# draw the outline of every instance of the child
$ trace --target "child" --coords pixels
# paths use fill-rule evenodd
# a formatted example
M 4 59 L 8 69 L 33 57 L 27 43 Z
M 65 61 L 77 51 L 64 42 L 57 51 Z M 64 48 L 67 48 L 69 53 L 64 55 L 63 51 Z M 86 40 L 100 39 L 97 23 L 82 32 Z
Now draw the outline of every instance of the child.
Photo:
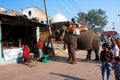
M 115 76 L 115 80 L 120 80 L 120 57 L 115 57 L 114 60 L 113 67 Z
M 30 50 L 27 44 L 25 42 L 23 49 L 23 53 L 24 63 L 25 63 L 29 62 L 30 56 Z
M 100 58 L 102 63 L 101 69 L 102 75 L 102 80 L 110 80 L 111 73 L 112 71 L 112 67 L 108 64 L 111 64 L 113 60 L 114 57 L 112 52 L 110 48 L 108 43 L 103 43 L 102 46 L 103 49 L 100 54 Z
M 43 55 L 43 44 L 40 38 L 39 37 L 39 41 L 37 41 L 37 45 L 39 52 L 39 59 L 40 61 Z

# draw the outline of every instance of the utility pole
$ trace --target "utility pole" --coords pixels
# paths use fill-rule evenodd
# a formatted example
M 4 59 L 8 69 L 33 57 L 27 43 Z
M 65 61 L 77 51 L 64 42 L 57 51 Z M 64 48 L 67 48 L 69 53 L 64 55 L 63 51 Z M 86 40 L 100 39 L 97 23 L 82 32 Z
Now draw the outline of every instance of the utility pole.
M 113 29 L 112 27 L 113 31 L 113 39 L 115 34 L 114 32 L 115 26 L 115 22 L 113 22 Z
M 85 25 L 85 13 L 81 13 L 82 20 L 84 25 Z
M 44 0 L 44 5 L 46 16 L 49 27 L 49 33 L 51 36 L 52 33 L 49 20 L 48 15 L 46 4 L 46 0 Z
M 48 24 L 49 30 L 49 36 L 52 35 L 51 27 L 50 24 L 49 20 L 48 15 L 46 4 L 46 0 L 42 0 L 44 1 L 44 5 L 46 16 Z M 53 45 L 53 42 L 51 38 L 48 38 L 48 43 L 47 47 L 49 45 L 49 41 L 50 41 L 53 53 L 53 56 L 55 56 Z
M 113 22 L 113 28 L 112 28 L 114 32 L 115 26 L 115 22 Z

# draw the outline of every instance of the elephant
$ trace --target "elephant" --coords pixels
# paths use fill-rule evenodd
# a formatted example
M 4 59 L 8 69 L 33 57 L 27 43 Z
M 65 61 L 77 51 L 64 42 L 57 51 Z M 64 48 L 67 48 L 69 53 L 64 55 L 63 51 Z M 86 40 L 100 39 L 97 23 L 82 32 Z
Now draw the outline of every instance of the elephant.
M 95 32 L 91 31 L 81 31 L 79 36 L 78 34 L 77 36 L 73 34 L 69 31 L 67 31 L 68 26 L 67 28 L 65 25 L 63 29 L 63 27 L 60 29 L 56 30 L 55 35 L 56 40 L 62 40 L 60 39 L 64 40 L 64 41 L 66 44 L 68 48 L 68 56 L 69 54 L 68 62 L 72 64 L 76 64 L 77 62 L 75 56 L 75 51 L 78 50 L 87 50 L 87 53 L 86 60 L 91 60 L 91 53 L 93 49 L 95 53 L 95 61 L 99 61 L 99 51 L 100 41 L 98 36 Z

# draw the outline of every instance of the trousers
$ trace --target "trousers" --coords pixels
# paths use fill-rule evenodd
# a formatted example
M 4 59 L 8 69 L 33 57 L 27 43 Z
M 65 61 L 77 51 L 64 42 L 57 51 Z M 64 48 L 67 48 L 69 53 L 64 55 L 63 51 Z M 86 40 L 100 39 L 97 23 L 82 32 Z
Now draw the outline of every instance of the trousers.
M 103 61 L 102 64 L 101 68 L 102 76 L 102 80 L 110 80 L 112 71 L 112 67 L 108 65 L 106 61 Z

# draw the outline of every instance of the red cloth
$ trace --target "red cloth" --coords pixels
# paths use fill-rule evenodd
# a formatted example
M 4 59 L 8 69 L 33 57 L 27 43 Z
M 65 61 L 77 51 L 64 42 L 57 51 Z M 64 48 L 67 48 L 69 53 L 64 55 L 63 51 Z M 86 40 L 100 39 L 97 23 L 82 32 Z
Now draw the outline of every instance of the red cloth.
M 43 47 L 43 45 L 41 41 L 38 41 L 37 44 L 38 49 L 42 49 Z
M 29 58 L 30 56 L 30 50 L 28 46 L 26 44 L 23 49 L 23 58 Z

